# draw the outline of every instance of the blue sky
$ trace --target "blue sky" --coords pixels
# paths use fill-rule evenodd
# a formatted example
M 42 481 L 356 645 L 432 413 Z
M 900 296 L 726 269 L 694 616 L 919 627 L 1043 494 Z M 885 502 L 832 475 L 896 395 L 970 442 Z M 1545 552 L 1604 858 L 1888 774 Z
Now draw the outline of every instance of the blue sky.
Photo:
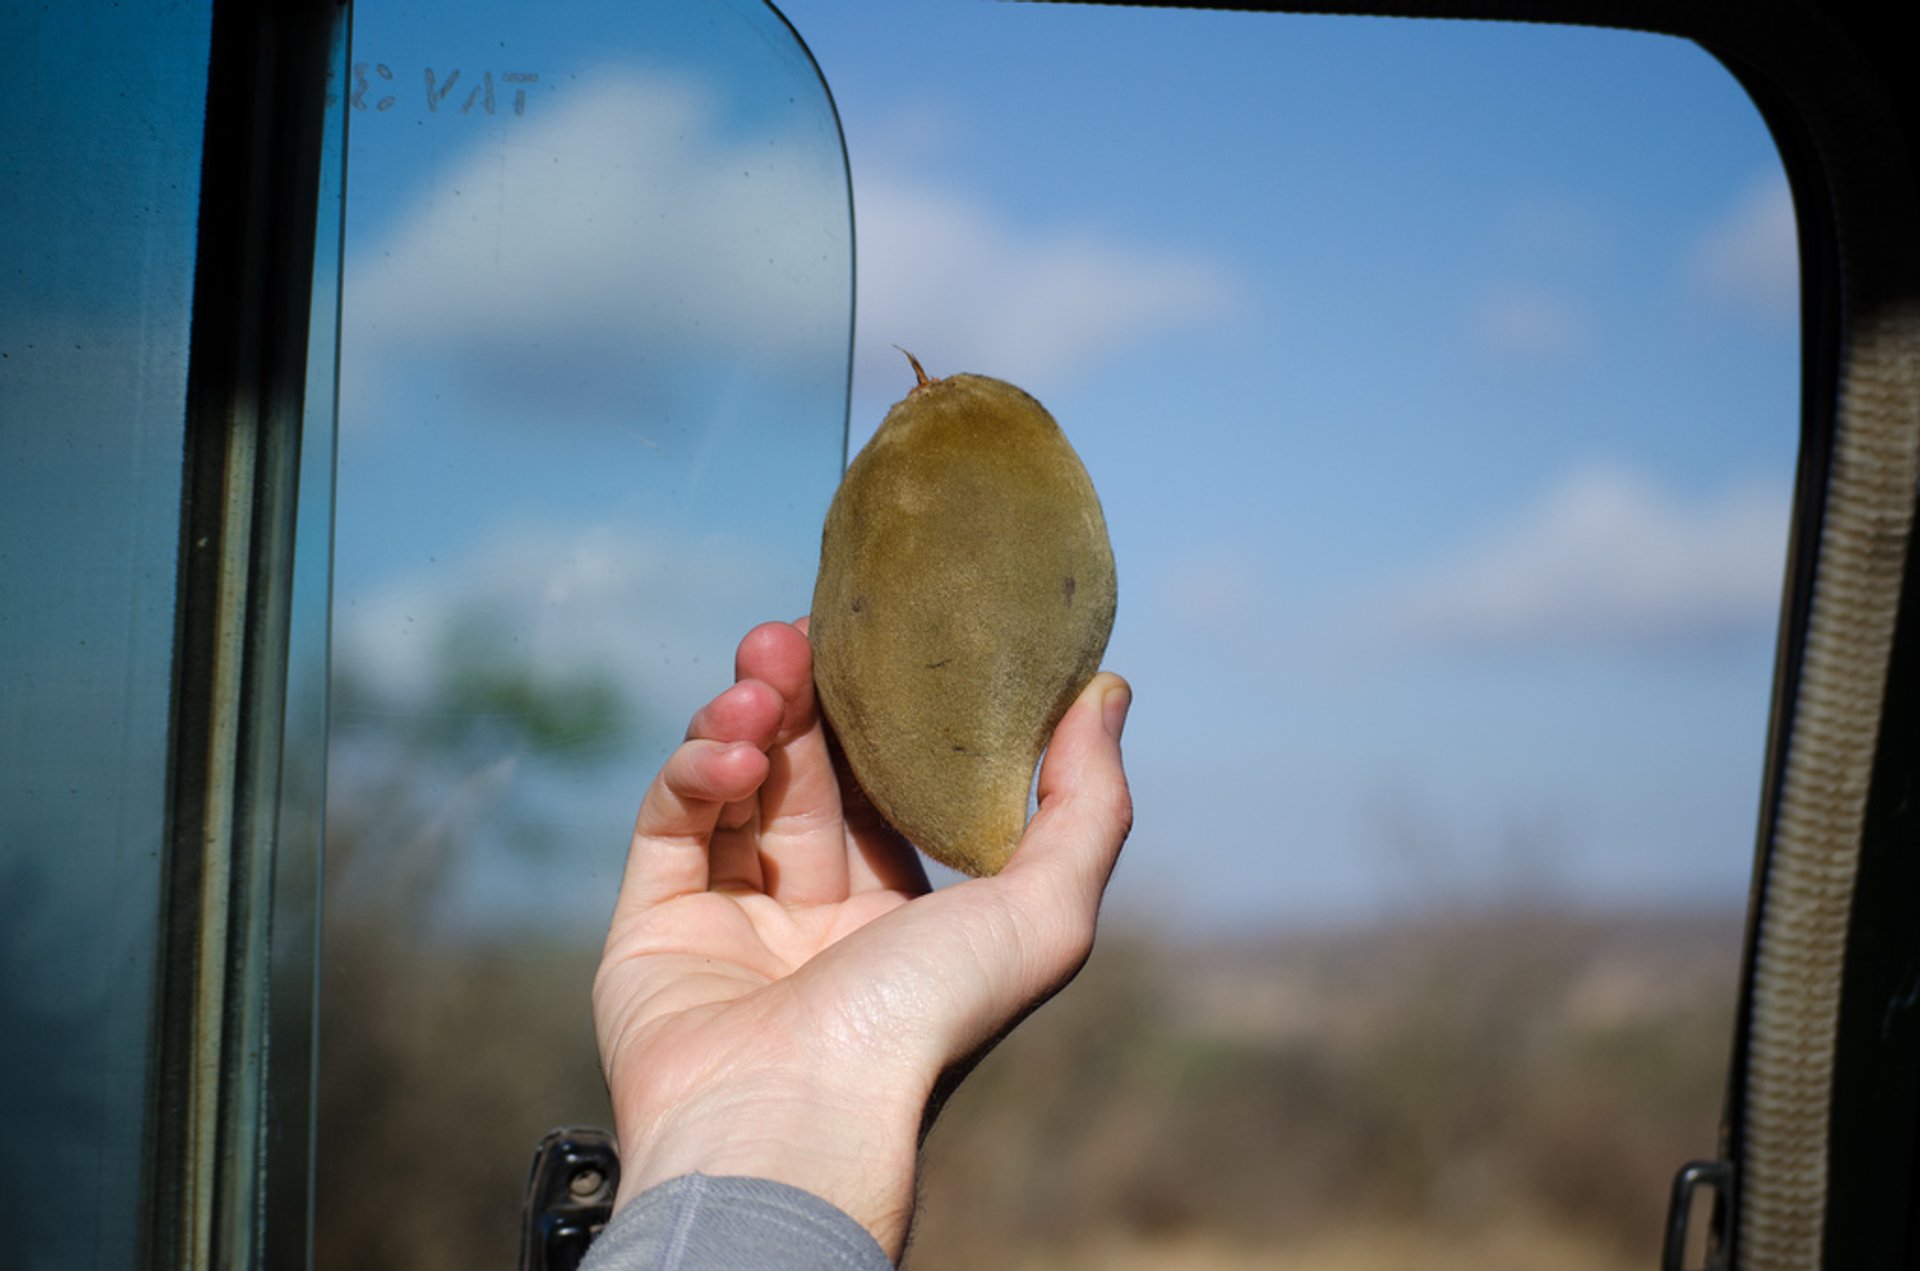
M 1114 896 L 1121 909 L 1212 929 L 1331 918 L 1516 885 L 1654 902 L 1737 901 L 1750 852 L 1796 424 L 1797 359 L 1791 211 L 1771 141 L 1732 78 L 1697 47 L 1657 37 L 1539 27 L 902 0 L 795 0 L 782 6 L 832 85 L 851 165 L 859 282 L 851 431 L 857 446 L 911 381 L 897 343 L 938 374 L 968 369 L 1017 381 L 1047 403 L 1082 453 L 1105 503 L 1121 575 L 1120 615 L 1108 658 L 1138 689 L 1128 742 L 1140 817 Z M 418 632 L 473 604 L 523 622 L 536 657 L 629 662 L 652 721 L 633 762 L 671 742 L 664 725 L 721 683 L 740 624 L 805 608 L 818 525 L 837 467 L 846 280 L 838 159 L 778 28 L 738 2 L 673 17 L 624 5 L 466 11 L 458 38 L 420 17 L 359 8 L 355 60 L 390 68 L 393 106 L 353 113 L 337 611 L 342 653 L 403 682 L 432 651 Z M 643 778 L 603 775 L 571 795 L 566 859 L 599 880 Z M 494 116 L 448 113 L 489 66 L 499 75 Z M 424 68 L 467 75 L 433 112 L 418 102 Z M 518 116 L 508 110 L 506 72 L 537 73 Z

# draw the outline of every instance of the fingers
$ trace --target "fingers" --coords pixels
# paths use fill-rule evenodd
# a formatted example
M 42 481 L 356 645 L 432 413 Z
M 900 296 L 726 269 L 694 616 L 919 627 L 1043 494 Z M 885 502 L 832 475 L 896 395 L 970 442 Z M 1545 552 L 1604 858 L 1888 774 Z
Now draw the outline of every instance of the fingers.
M 741 679 L 694 715 L 687 732 L 688 740 L 750 741 L 763 753 L 774 744 L 787 706 L 779 691 L 760 679 Z M 708 846 L 707 888 L 762 889 L 764 884 L 756 843 L 759 782 L 744 797 L 727 802 L 719 811 Z
M 685 743 L 669 760 L 642 803 L 617 910 L 657 903 L 677 895 L 714 888 L 766 888 L 759 847 L 761 796 L 775 762 L 770 756 L 783 739 L 802 726 L 811 709 L 810 650 L 803 637 L 785 624 L 767 623 L 747 634 L 736 657 L 736 683 L 697 711 L 688 724 Z M 731 779 L 751 769 L 751 781 L 715 781 L 715 745 L 749 747 L 760 755 L 757 764 L 741 756 L 720 761 L 747 766 L 724 774 Z
M 638 813 L 616 911 L 616 928 L 622 915 L 681 895 L 705 890 L 709 884 L 709 844 L 723 806 L 748 797 L 766 779 L 768 757 L 753 741 L 697 738 L 683 743 L 667 760 L 649 788 Z
M 786 904 L 825 903 L 845 899 L 850 890 L 849 842 L 842 814 L 840 792 L 813 690 L 811 645 L 798 625 L 770 622 L 754 629 L 741 643 L 736 659 L 736 673 L 761 679 L 780 692 L 786 704 L 776 740 L 769 751 L 769 774 L 759 793 L 758 853 L 767 893 Z
M 812 653 L 804 618 L 797 623 L 763 623 L 743 638 L 736 655 L 736 684 L 694 713 L 686 741 L 662 769 L 641 805 L 616 913 L 708 888 L 749 888 L 794 905 L 838 902 L 856 890 L 885 889 L 917 894 L 928 890 L 924 870 L 911 847 L 884 825 L 859 798 L 845 798 L 812 686 Z M 1087 748 L 1072 710 L 1055 739 L 1055 750 L 1076 755 Z M 1090 892 L 1092 904 L 1112 862 L 1109 853 Z M 1124 799 L 1115 746 L 1107 764 Z M 1065 772 L 1076 765 L 1049 759 L 1049 766 Z M 1063 817 L 1059 811 L 1048 817 L 1045 803 L 1039 825 Z
M 786 704 L 773 686 L 753 678 L 741 677 L 736 683 L 695 712 L 688 725 L 685 739 L 732 740 L 755 740 L 764 748 L 772 743 L 780 725 Z
M 813 696 L 811 647 L 802 629 L 789 623 L 769 622 L 757 626 L 743 638 L 736 652 L 735 671 L 737 680 L 759 680 L 772 687 L 785 700 L 785 710 L 779 724 L 778 738 L 787 741 L 804 732 L 816 716 Z
M 772 685 L 742 679 L 693 714 L 685 741 L 670 757 L 649 788 L 637 816 L 616 913 L 621 914 L 680 895 L 706 890 L 716 879 L 738 879 L 744 870 L 757 873 L 757 861 L 749 849 L 744 865 L 734 844 L 736 836 L 718 829 L 724 823 L 738 823 L 741 815 L 728 816 L 728 809 L 751 809 L 754 794 L 764 782 L 769 767 L 765 751 L 773 744 L 787 707 L 784 698 Z

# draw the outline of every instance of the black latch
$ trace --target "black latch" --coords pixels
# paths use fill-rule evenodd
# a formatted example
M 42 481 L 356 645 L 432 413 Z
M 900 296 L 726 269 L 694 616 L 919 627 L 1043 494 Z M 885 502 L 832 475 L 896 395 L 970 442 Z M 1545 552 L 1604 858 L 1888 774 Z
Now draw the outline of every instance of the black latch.
M 1663 1271 L 1727 1271 L 1733 1199 L 1733 1165 L 1728 1162 L 1695 1160 L 1681 1167 L 1673 1181 L 1661 1267 Z M 1703 1189 L 1711 1189 L 1713 1197 L 1705 1263 L 1690 1269 L 1685 1263 L 1692 1216 L 1696 1209 L 1696 1194 Z
M 615 1141 L 606 1131 L 592 1128 L 569 1128 L 550 1131 L 537 1148 L 529 1175 L 523 1206 L 520 1271 L 574 1271 L 610 1217 L 620 1169 Z

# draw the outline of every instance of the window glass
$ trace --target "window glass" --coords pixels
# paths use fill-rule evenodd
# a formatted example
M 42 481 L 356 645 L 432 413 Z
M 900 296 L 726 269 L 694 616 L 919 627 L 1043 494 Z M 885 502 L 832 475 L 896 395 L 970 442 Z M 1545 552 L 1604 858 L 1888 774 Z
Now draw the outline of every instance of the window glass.
M 820 520 L 842 465 L 852 306 L 852 231 L 843 153 L 832 108 L 811 61 L 775 13 L 750 2 L 573 3 L 539 7 L 358 4 L 348 82 L 349 158 L 316 1209 L 318 1263 L 352 1268 L 501 1265 L 514 1255 L 520 1187 L 535 1143 L 551 1126 L 608 1122 L 588 1013 L 589 985 L 640 794 L 698 704 L 731 679 L 731 647 L 754 622 L 806 612 Z
M 1578 29 L 1039 6 L 792 0 L 782 6 L 824 65 L 847 125 L 862 257 L 852 439 L 857 446 L 910 383 L 897 343 L 938 373 L 974 369 L 1022 383 L 1058 415 L 1101 488 L 1121 573 L 1120 615 L 1108 661 L 1138 687 L 1128 744 L 1139 815 L 1093 964 L 968 1083 L 932 1140 L 915 1266 L 949 1265 L 1646 1266 L 1673 1166 L 1713 1146 L 1759 777 L 1798 401 L 1792 211 L 1765 128 L 1726 71 L 1684 41 Z M 348 93 L 352 130 L 319 1207 L 323 1264 L 460 1266 L 505 1256 L 525 1152 L 549 1124 L 604 1120 L 585 994 L 633 803 L 692 707 L 728 678 L 731 642 L 756 619 L 802 611 L 838 449 L 850 252 L 831 110 L 777 18 L 746 4 L 518 11 L 361 5 Z M 405 1204 L 367 1179 L 409 1179 Z
M 267 1026 L 272 1048 L 266 1089 L 263 1195 L 258 1211 L 264 1232 L 261 1257 L 270 1265 L 305 1265 L 311 1260 L 312 1236 L 316 1035 L 321 950 L 322 874 L 329 737 L 332 553 L 337 427 L 341 276 L 345 201 L 347 109 L 337 88 L 348 52 L 349 21 L 334 23 L 328 61 L 334 90 L 329 93 L 320 150 L 320 177 L 297 511 L 293 540 L 278 816 L 271 910 L 271 957 Z
M 8 119 L 0 324 L 0 698 L 0 1064 L 0 1221 L 10 1266 L 135 1266 L 141 1229 L 142 1163 L 164 828 L 183 425 L 209 27 L 206 4 L 40 5 L 0 42 L 0 113 Z
M 1013 379 L 1047 403 L 1088 463 L 1113 533 L 1121 598 L 1108 664 L 1136 683 L 1127 746 L 1138 816 L 1086 977 L 1028 1024 L 960 1091 L 931 1140 L 915 1266 L 1629 1267 L 1653 1263 L 1672 1169 L 1715 1146 L 1764 741 L 1799 401 L 1793 218 L 1779 162 L 1759 117 L 1726 70 L 1682 40 L 1571 28 L 1057 6 L 792 0 L 783 5 L 832 83 L 847 132 L 862 260 L 851 440 L 858 446 L 909 382 L 891 343 L 913 349 L 932 375 L 968 369 Z

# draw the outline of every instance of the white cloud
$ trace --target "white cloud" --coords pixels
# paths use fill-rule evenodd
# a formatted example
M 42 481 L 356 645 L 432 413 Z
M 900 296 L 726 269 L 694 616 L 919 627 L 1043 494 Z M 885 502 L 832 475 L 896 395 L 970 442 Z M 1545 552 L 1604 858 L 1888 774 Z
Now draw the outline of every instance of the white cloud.
M 568 359 L 607 351 L 631 360 L 668 360 L 691 345 L 712 355 L 817 357 L 844 346 L 850 264 L 846 248 L 847 201 L 839 156 L 818 138 L 740 140 L 725 136 L 715 95 L 694 79 L 616 69 L 584 82 L 543 118 L 515 122 L 511 137 L 478 147 L 438 172 L 380 244 L 361 252 L 345 289 L 350 318 L 371 353 L 385 346 L 511 348 L 531 357 Z
M 1799 269 L 1795 215 L 1790 191 L 1782 174 L 1774 173 L 1753 183 L 1696 243 L 1692 265 L 1693 275 L 1709 296 L 1769 319 L 1790 320 L 1796 316 L 1799 294 Z
M 608 674 L 631 696 L 645 719 L 678 727 L 692 707 L 731 681 L 731 649 L 753 624 L 798 615 L 766 612 L 768 597 L 792 592 L 791 572 L 750 541 L 728 536 L 668 532 L 645 526 L 608 524 L 581 528 L 522 527 L 456 560 L 336 602 L 336 662 L 380 698 L 406 704 L 436 680 L 435 666 L 452 634 L 477 619 L 504 633 L 535 674 L 565 678 L 584 669 Z
M 462 358 L 469 376 L 533 378 L 544 395 L 565 392 L 572 383 L 615 380 L 630 398 L 628 379 L 666 372 L 678 357 L 782 359 L 830 369 L 845 354 L 847 285 L 845 170 L 815 136 L 775 144 L 726 136 L 715 94 L 691 78 L 615 69 L 583 84 L 545 116 L 517 122 L 509 139 L 480 146 L 435 172 L 381 240 L 357 252 L 345 293 L 358 399 L 376 395 L 387 354 L 443 353 Z M 1225 265 L 1194 252 L 1144 245 L 1088 230 L 1034 231 L 972 196 L 867 174 L 858 183 L 859 374 L 883 403 L 897 399 L 908 380 L 894 343 L 917 351 L 934 374 L 973 369 L 1031 385 L 1070 375 L 1165 332 L 1220 321 L 1244 306 L 1244 291 Z
M 1196 253 L 1137 244 L 1086 231 L 1039 232 L 1017 225 L 973 197 L 856 173 L 859 293 L 857 379 L 890 401 L 902 395 L 905 366 L 892 344 L 915 351 L 933 375 L 972 370 L 1031 386 L 1068 376 L 1164 332 L 1219 322 L 1244 308 L 1244 292 L 1225 265 Z
M 1788 497 L 1783 488 L 1751 483 L 1693 503 L 1675 499 L 1627 468 L 1598 464 L 1573 472 L 1497 533 L 1396 589 L 1384 607 L 1390 627 L 1420 642 L 1451 645 L 1624 644 L 1682 640 L 1759 627 L 1772 621 L 1777 608 L 1784 565 Z
M 1580 352 L 1587 343 L 1587 322 L 1573 303 L 1562 295 L 1535 285 L 1502 283 L 1491 286 L 1476 299 L 1468 315 L 1468 331 L 1478 348 L 1500 361 L 1537 363 L 1563 360 Z

